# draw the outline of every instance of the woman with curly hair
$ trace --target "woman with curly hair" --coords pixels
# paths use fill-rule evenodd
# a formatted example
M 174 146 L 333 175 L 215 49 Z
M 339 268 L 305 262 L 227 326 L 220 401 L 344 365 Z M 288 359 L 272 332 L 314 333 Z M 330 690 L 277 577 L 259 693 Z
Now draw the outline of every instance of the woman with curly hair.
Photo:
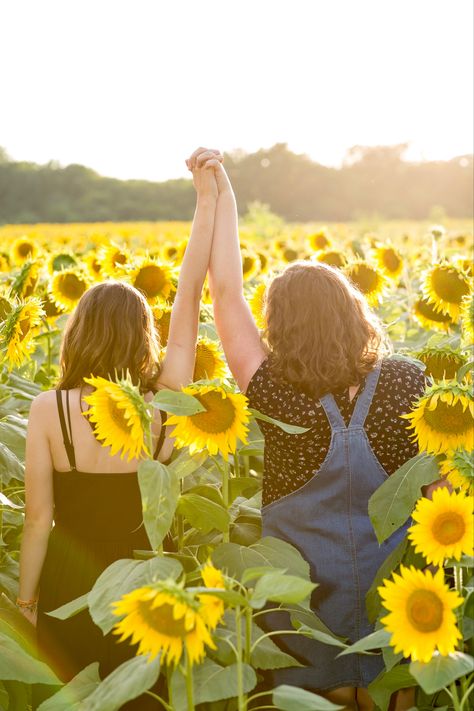
M 250 406 L 278 420 L 308 428 L 304 434 L 289 435 L 273 424 L 261 422 L 265 443 L 263 487 L 263 534 L 278 537 L 297 547 L 309 564 L 313 581 L 319 583 L 311 599 L 312 609 L 334 633 L 353 642 L 373 631 L 365 610 L 365 596 L 381 563 L 406 534 L 403 527 L 379 546 L 368 515 L 368 501 L 372 493 L 399 467 L 418 452 L 400 415 L 410 412 L 412 403 L 424 392 L 425 378 L 416 365 L 387 357 L 390 349 L 381 324 L 363 296 L 337 268 L 304 260 L 292 264 L 270 283 L 266 303 L 266 329 L 261 337 L 243 294 L 242 263 L 239 244 L 236 204 L 231 185 L 222 165 L 211 158 L 219 190 L 210 263 L 210 286 L 217 329 L 232 372 L 241 390 L 247 394 Z M 339 650 L 307 638 L 281 635 L 278 643 L 305 666 L 275 671 L 273 680 L 319 692 L 345 707 L 370 709 L 373 705 L 366 688 L 384 667 L 380 656 L 349 655 L 336 659 Z M 269 628 L 285 629 L 285 612 L 265 615 Z M 188 168 L 203 164 L 209 157 L 197 153 L 188 160 Z

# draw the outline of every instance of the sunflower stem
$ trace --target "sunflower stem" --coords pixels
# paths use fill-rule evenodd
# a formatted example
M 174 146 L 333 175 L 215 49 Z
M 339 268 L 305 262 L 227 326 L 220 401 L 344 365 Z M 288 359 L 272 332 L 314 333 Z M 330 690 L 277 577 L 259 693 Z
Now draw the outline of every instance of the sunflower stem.
M 229 507 L 229 463 L 224 460 L 222 468 L 222 495 L 224 505 L 227 511 Z M 230 539 L 229 530 L 229 526 L 226 531 L 223 532 L 223 542 L 228 543 Z
M 250 469 L 249 460 L 248 456 L 244 455 L 243 458 L 244 476 L 247 477 L 249 476 Z
M 449 685 L 450 694 L 453 702 L 454 711 L 461 711 L 461 705 L 459 699 L 458 691 L 457 687 L 456 682 L 454 682 Z
M 243 662 L 242 658 L 243 650 L 241 620 L 241 610 L 240 606 L 237 606 L 235 611 L 236 631 L 237 655 L 237 677 L 238 699 L 238 711 L 245 711 L 247 706 L 246 699 L 243 690 L 243 668 L 242 666 Z
M 187 711 L 194 711 L 195 706 L 194 705 L 193 682 L 193 671 L 190 656 L 188 651 L 186 651 L 186 671 L 185 675 L 186 681 Z
M 245 662 L 249 665 L 251 662 L 251 654 L 252 632 L 252 616 L 253 610 L 248 606 L 245 611 L 246 634 L 245 641 Z
M 461 598 L 463 595 L 463 567 L 454 566 L 454 576 L 455 588 Z M 461 634 L 461 639 L 460 641 L 461 649 L 462 651 L 463 639 L 463 606 L 459 606 L 457 610 L 457 618 L 459 630 Z
M 234 460 L 234 472 L 236 477 L 240 477 L 241 476 L 240 469 L 240 465 L 239 456 L 237 452 L 238 451 L 235 451 L 233 456 Z

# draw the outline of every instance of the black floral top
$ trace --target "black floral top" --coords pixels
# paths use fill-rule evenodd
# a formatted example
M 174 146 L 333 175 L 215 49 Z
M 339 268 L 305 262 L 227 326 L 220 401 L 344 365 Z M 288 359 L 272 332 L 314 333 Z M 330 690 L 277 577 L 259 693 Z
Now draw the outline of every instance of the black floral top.
M 319 401 L 300 391 L 290 384 L 277 382 L 270 378 L 268 358 L 260 366 L 252 377 L 246 392 L 250 406 L 269 416 L 284 422 L 311 428 L 307 433 L 296 436 L 286 433 L 277 426 L 258 420 L 265 439 L 263 493 L 263 506 L 293 492 L 306 483 L 322 465 L 330 445 L 331 429 L 323 408 Z M 413 402 L 424 393 L 426 382 L 424 374 L 413 362 L 387 358 L 383 360 L 378 385 L 365 424 L 365 429 L 371 446 L 382 467 L 390 476 L 404 463 L 418 453 L 418 445 L 411 440 L 407 421 L 399 417 L 411 410 Z M 363 388 L 363 382 L 355 397 L 349 402 L 348 390 L 332 393 L 347 425 L 348 424 L 359 394 Z

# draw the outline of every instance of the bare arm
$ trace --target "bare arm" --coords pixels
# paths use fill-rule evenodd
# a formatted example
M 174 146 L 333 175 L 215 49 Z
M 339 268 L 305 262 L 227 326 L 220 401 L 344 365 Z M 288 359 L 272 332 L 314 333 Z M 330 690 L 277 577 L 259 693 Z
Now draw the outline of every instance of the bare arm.
M 243 292 L 242 260 L 240 250 L 238 227 L 238 216 L 235 198 L 230 181 L 222 165 L 213 161 L 219 190 L 209 271 L 209 281 L 217 330 L 223 346 L 228 364 L 241 390 L 245 392 L 252 376 L 267 355 L 260 339 L 260 335 Z
M 195 349 L 198 332 L 200 302 L 202 289 L 209 263 L 217 199 L 217 186 L 212 166 L 201 168 L 196 166 L 192 173 L 197 193 L 196 208 L 190 237 L 181 267 L 177 290 L 172 310 L 166 354 L 159 380 L 161 386 L 172 389 L 178 389 L 192 380 L 195 361 Z M 215 154 L 199 148 L 196 153 L 205 152 L 209 157 Z
M 40 576 L 46 554 L 53 518 L 53 484 L 52 475 L 53 467 L 45 425 L 48 419 L 48 406 L 46 394 L 42 394 L 33 401 L 30 412 L 26 442 L 25 484 L 26 494 L 26 509 L 20 556 L 20 575 L 19 598 L 25 601 L 36 599 L 38 594 Z M 36 614 L 22 611 L 32 623 L 36 623 Z

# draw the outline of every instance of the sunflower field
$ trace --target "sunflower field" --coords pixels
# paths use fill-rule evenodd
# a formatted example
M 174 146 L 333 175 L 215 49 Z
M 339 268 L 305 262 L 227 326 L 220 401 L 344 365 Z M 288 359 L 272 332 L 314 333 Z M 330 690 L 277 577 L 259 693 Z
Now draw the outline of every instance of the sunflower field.
M 63 620 L 87 608 L 98 628 L 139 644 L 137 654 L 101 680 L 97 664 L 90 664 L 65 686 L 35 652 L 33 628 L 13 605 L 18 594 L 19 552 L 24 515 L 24 450 L 29 404 L 40 391 L 54 388 L 58 378 L 59 345 L 65 322 L 83 293 L 93 284 L 106 279 L 125 280 L 143 292 L 151 306 L 164 350 L 180 265 L 190 230 L 190 223 L 22 225 L 0 227 L 0 711 L 28 711 L 34 685 L 44 685 L 51 690 L 39 711 L 113 711 L 145 692 L 165 711 L 246 711 L 271 708 L 287 711 L 336 711 L 342 707 L 301 688 L 269 685 L 270 670 L 302 665 L 278 646 L 263 624 L 268 610 L 283 609 L 286 633 L 305 636 L 340 649 L 340 654 L 375 654 L 383 656 L 384 670 L 368 687 L 377 709 L 387 711 L 393 691 L 416 687 L 416 709 L 467 710 L 473 704 L 474 590 L 473 525 L 474 465 L 474 397 L 472 386 L 474 323 L 472 228 L 467 222 L 447 220 L 445 225 L 386 223 L 369 232 L 363 224 L 294 225 L 257 211 L 242 222 L 241 241 L 246 294 L 259 328 L 265 329 L 265 287 L 274 274 L 296 259 L 320 260 L 346 272 L 384 321 L 395 350 L 392 358 L 415 360 L 427 376 L 426 392 L 414 405 L 405 422 L 419 445 L 419 454 L 390 476 L 369 500 L 369 515 L 380 544 L 411 517 L 407 536 L 382 564 L 365 599 L 376 632 L 354 643 L 333 634 L 310 608 L 311 595 L 318 583 L 309 577 L 309 566 L 297 550 L 285 542 L 261 535 L 261 493 L 264 443 L 258 424 L 263 418 L 296 437 L 303 429 L 251 409 L 231 378 L 215 331 L 208 289 L 204 287 L 193 383 L 178 393 L 162 389 L 149 403 L 127 379 L 114 382 L 91 377 L 95 390 L 89 400 L 91 418 L 100 433 L 105 405 L 122 407 L 130 427 L 103 428 L 102 440 L 131 456 L 144 456 L 138 472 L 145 528 L 154 551 L 136 551 L 135 559 L 115 561 L 98 579 L 90 592 L 50 613 Z M 168 411 L 175 438 L 175 452 L 168 466 L 151 459 L 149 433 L 154 406 Z M 452 485 L 436 489 L 431 499 L 422 497 L 422 488 L 444 478 Z

